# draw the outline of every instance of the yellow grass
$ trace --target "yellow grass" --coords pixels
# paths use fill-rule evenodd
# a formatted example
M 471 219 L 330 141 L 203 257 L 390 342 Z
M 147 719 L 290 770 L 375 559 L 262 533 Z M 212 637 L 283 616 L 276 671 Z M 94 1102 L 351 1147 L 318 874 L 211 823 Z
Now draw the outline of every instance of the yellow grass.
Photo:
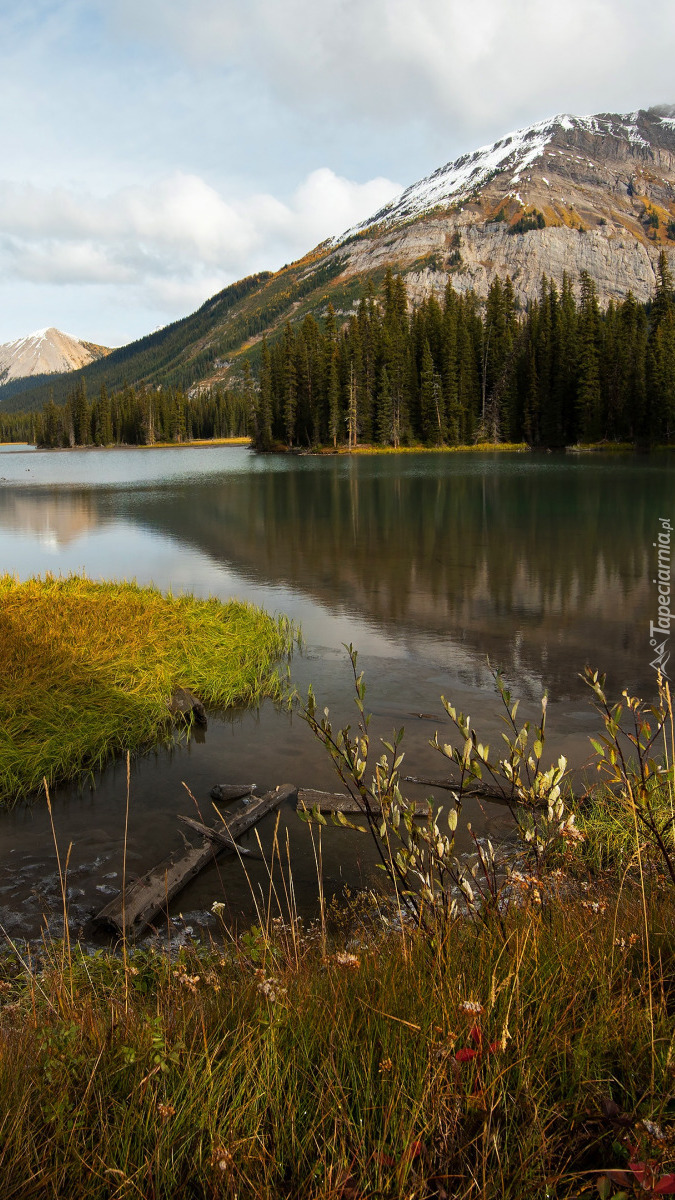
M 286 619 L 277 620 L 248 604 L 168 595 L 130 583 L 95 583 L 82 577 L 32 579 L 22 583 L 8 575 L 0 576 L 0 802 L 10 803 L 37 791 L 44 775 L 50 784 L 101 766 L 113 754 L 147 745 L 171 734 L 167 703 L 176 687 L 187 687 L 205 703 L 222 708 L 236 704 L 249 704 L 278 691 L 279 684 L 271 666 L 289 647 L 293 634 Z
M 452 446 L 437 446 L 431 447 L 423 445 L 403 446 L 396 448 L 388 446 L 360 445 L 351 449 L 347 447 L 338 447 L 337 454 L 358 454 L 367 455 L 390 454 L 423 453 L 444 453 L 499 452 L 520 452 L 529 451 L 530 447 L 525 443 L 502 443 L 482 442 L 477 444 Z

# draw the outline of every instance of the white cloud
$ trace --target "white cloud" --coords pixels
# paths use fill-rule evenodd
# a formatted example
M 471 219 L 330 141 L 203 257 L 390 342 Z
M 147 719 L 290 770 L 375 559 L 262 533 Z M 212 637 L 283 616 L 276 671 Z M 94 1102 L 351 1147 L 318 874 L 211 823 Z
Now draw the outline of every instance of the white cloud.
M 673 90 L 672 58 L 675 47 L 675 9 L 670 0 L 652 0 L 647 20 L 642 0 L 567 0 L 566 5 L 552 5 L 549 0 L 482 0 L 481 5 L 467 5 L 465 0 L 283 0 L 194 0 L 188 6 L 181 0 L 106 0 L 106 12 L 119 33 L 167 41 L 193 64 L 217 63 L 262 78 L 286 101 L 298 107 L 378 117 L 386 122 L 414 116 L 438 126 L 451 120 L 467 131 L 493 126 L 501 119 L 506 130 L 522 112 L 533 110 L 541 118 L 561 109 L 585 112 L 609 107 L 626 108 L 668 99 Z
M 297 258 L 319 242 L 369 215 L 399 191 L 401 186 L 380 177 L 359 185 L 323 167 L 304 179 L 287 204 L 265 192 L 229 201 L 201 177 L 177 172 L 152 186 L 129 186 L 103 198 L 70 189 L 46 189 L 4 181 L 0 185 L 0 263 L 6 276 L 41 284 L 90 284 L 125 285 L 147 290 L 149 301 L 170 311 L 184 311 L 239 275 Z
M 14 5 L 0 2 L 0 164 L 0 342 L 41 324 L 87 326 L 94 341 L 120 339 L 187 311 L 224 284 L 251 271 L 280 265 L 376 211 L 397 190 L 390 178 L 410 183 L 448 160 L 530 122 L 561 112 L 624 111 L 674 99 L 675 7 L 671 0 L 652 0 L 647 15 L 642 0 L 569 0 L 562 6 L 538 0 L 338 0 L 107 0 L 26 0 Z

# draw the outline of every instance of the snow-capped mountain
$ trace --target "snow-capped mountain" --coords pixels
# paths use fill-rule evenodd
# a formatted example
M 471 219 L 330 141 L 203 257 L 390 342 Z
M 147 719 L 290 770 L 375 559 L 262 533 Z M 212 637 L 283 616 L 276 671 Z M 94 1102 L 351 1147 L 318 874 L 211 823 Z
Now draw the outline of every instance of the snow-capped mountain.
M 81 341 L 52 327 L 33 333 L 11 342 L 0 345 L 0 383 L 6 383 L 11 380 L 31 376 L 66 372 L 80 368 L 108 353 L 108 349 Z
M 623 300 L 629 291 L 642 303 L 654 294 L 658 258 L 665 251 L 675 272 L 675 108 L 659 107 L 626 114 L 603 114 L 587 117 L 563 115 L 531 125 L 452 161 L 411 186 L 368 220 L 311 250 L 302 258 L 273 274 L 263 273 L 238 282 L 207 301 L 196 313 L 84 369 L 88 390 L 97 392 L 102 383 L 112 391 L 127 382 L 200 388 L 217 384 L 241 386 L 242 361 L 264 334 L 275 339 L 287 321 L 300 322 L 310 313 L 322 319 L 330 302 L 341 321 L 356 310 L 368 280 L 380 285 L 388 268 L 403 276 L 413 305 L 434 294 L 441 297 L 449 282 L 458 293 L 473 292 L 482 301 L 495 278 L 510 276 L 517 301 L 526 305 L 540 294 L 542 274 L 560 285 L 565 274 L 576 289 L 584 272 L 594 281 L 600 304 Z M 66 377 L 33 387 L 14 382 L 0 398 L 3 407 L 41 407 L 52 392 L 59 403 L 65 399 L 73 383 Z M 0 378 L 7 347 L 0 347 Z
M 601 303 L 622 299 L 629 290 L 642 302 L 654 293 L 656 261 L 663 250 L 675 262 L 675 108 L 659 107 L 627 114 L 602 114 L 586 117 L 562 115 L 518 131 L 447 164 L 411 186 L 379 212 L 325 246 L 329 256 L 344 256 L 343 280 L 388 266 L 405 274 L 409 293 L 415 303 L 431 292 L 441 293 L 449 278 L 460 293 L 471 289 L 484 298 L 495 275 L 510 276 L 521 304 L 537 296 L 543 273 L 560 283 L 564 273 L 575 283 L 584 271 L 593 277 Z
M 621 157 L 621 150 L 637 153 L 638 159 L 648 158 L 655 145 L 673 152 L 675 141 L 675 108 L 663 107 L 628 114 L 579 117 L 563 114 L 506 135 L 498 141 L 448 163 L 406 189 L 402 194 L 369 218 L 334 240 L 334 244 L 340 244 L 357 233 L 379 225 L 392 226 L 429 212 L 435 208 L 461 204 L 476 198 L 479 192 L 499 177 L 501 182 L 507 175 L 509 187 L 504 198 L 513 198 L 524 208 L 525 203 L 516 188 L 523 180 L 525 173 L 548 154 L 549 164 L 556 157 L 568 155 L 572 144 L 588 153 L 575 155 L 577 162 L 593 167 L 592 154 L 602 143 L 615 142 L 616 157 Z M 544 179 L 546 186 L 551 187 L 550 180 Z

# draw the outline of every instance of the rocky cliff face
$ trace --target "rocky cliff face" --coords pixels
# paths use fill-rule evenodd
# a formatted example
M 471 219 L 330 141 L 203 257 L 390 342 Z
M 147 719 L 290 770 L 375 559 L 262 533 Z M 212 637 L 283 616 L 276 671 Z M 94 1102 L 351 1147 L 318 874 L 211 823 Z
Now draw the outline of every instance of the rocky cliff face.
M 559 282 L 565 271 L 575 279 L 585 270 L 594 278 L 602 302 L 624 297 L 629 290 L 641 301 L 652 295 L 655 280 L 654 269 L 661 249 L 675 260 L 675 109 L 652 109 L 627 115 L 604 115 L 586 118 L 564 116 L 522 130 L 443 167 L 410 188 L 372 218 L 334 241 L 330 254 L 346 256 L 343 278 L 365 273 L 387 265 L 405 273 L 413 300 L 443 289 L 449 277 L 459 292 L 472 288 L 483 297 L 495 275 L 510 275 L 522 303 L 536 295 L 543 272 Z
M 12 380 L 31 376 L 65 372 L 77 369 L 109 353 L 106 348 L 80 341 L 52 327 L 38 331 L 16 341 L 0 345 L 0 385 Z

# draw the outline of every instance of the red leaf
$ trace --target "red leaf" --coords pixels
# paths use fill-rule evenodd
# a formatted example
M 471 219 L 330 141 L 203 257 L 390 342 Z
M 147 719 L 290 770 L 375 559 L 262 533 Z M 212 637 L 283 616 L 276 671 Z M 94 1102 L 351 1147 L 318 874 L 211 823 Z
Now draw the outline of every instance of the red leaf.
M 655 1194 L 664 1195 L 675 1195 L 675 1174 L 669 1174 L 661 1178 L 655 1186 L 654 1189 Z
M 479 1051 L 472 1049 L 460 1049 L 455 1056 L 457 1062 L 462 1063 L 467 1062 L 479 1056 Z
M 418 1139 L 411 1143 L 404 1153 L 403 1159 L 412 1160 L 420 1156 L 422 1149 L 422 1142 Z
M 644 1185 L 648 1172 L 651 1175 L 646 1163 L 635 1161 L 629 1161 L 628 1165 L 630 1170 L 631 1170 L 639 1182 Z
M 469 1036 L 472 1041 L 476 1044 L 480 1046 L 482 1043 L 482 1032 L 480 1028 L 475 1024 L 470 1031 Z
M 489 1053 L 496 1053 L 501 1050 L 501 1042 L 497 1041 L 489 1044 Z

